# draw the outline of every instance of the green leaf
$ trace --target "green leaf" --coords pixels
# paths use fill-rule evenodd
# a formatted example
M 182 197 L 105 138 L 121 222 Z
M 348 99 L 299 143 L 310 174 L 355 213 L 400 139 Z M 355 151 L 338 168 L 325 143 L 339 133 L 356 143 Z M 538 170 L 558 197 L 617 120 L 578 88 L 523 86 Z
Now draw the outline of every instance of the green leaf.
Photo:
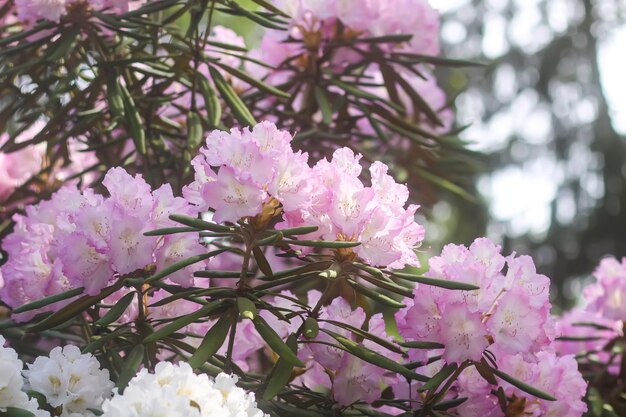
M 41 62 L 46 62 L 55 63 L 62 58 L 66 57 L 70 54 L 70 50 L 80 31 L 80 27 L 77 25 L 73 25 L 67 32 L 63 32 L 59 38 L 53 43 L 49 47 L 45 54 L 41 58 Z
M 225 313 L 206 333 L 200 345 L 192 356 L 187 360 L 192 368 L 197 369 L 206 363 L 208 359 L 216 353 L 222 346 L 225 340 L 231 325 L 231 316 Z
M 428 285 L 435 286 L 447 289 L 454 290 L 463 290 L 468 291 L 481 289 L 478 286 L 471 284 L 455 281 L 432 278 L 408 273 L 397 272 L 393 272 L 392 275 L 406 280 L 423 284 Z
M 265 238 L 255 241 L 255 245 L 258 246 L 262 246 L 273 245 L 279 241 L 282 240 L 283 236 L 282 232 L 277 232 L 272 234 Z
M 459 397 L 461 398 L 457 398 L 440 402 L 433 406 L 434 411 L 435 410 L 448 410 L 448 409 L 456 407 L 464 403 L 469 398 L 465 397 Z
M 227 0 L 226 4 L 231 7 L 235 10 L 240 14 L 246 17 L 264 27 L 274 29 L 283 30 L 287 29 L 285 27 L 276 24 L 270 20 L 260 15 L 260 14 L 249 11 L 240 6 L 236 1 Z
M 177 271 L 193 264 L 210 258 L 218 254 L 217 251 L 212 251 L 207 253 L 193 256 L 187 258 L 177 262 L 165 268 L 160 271 L 149 277 L 145 281 L 146 283 L 150 283 L 161 279 Z
M 338 241 L 309 240 L 299 240 L 283 239 L 283 242 L 287 243 L 291 245 L 300 246 L 313 247 L 335 249 L 356 247 L 362 244 L 360 242 Z
M 147 151 L 146 139 L 142 121 L 134 101 L 125 86 L 119 84 L 120 90 L 124 105 L 124 111 L 125 119 L 129 132 L 128 132 L 134 141 L 136 150 L 142 155 L 145 155 Z
M 450 375 L 452 375 L 457 368 L 457 364 L 453 363 L 445 366 L 427 382 L 417 390 L 420 391 L 425 391 L 438 388 L 440 384 L 444 382 Z
M 322 119 L 325 125 L 330 125 L 333 120 L 332 114 L 332 110 L 331 105 L 325 92 L 325 91 L 316 85 L 314 91 L 315 97 L 319 108 L 322 114 Z
M 73 289 L 57 294 L 40 299 L 23 305 L 13 309 L 13 313 L 20 313 L 36 309 L 79 295 L 83 293 L 84 289 L 83 287 Z
M 263 339 L 275 353 L 292 365 L 303 368 L 305 366 L 291 349 L 285 343 L 280 337 L 267 323 L 261 316 L 257 315 L 253 321 L 254 326 Z
M 280 229 L 280 231 L 284 236 L 299 235 L 305 234 L 312 233 L 320 229 L 319 228 L 318 226 L 300 226 L 302 227 L 297 227 L 284 229 Z
M 304 322 L 304 331 L 303 333 L 305 338 L 310 339 L 316 338 L 319 333 L 319 325 L 316 319 L 312 317 L 308 317 Z
M 357 327 L 344 323 L 333 320 L 327 319 L 323 321 L 331 324 L 349 331 L 357 336 L 370 340 L 391 351 L 396 353 L 403 354 L 404 352 L 397 346 L 393 343 L 381 337 L 377 336 Z
M 148 231 L 143 234 L 145 236 L 159 236 L 173 234 L 189 232 L 199 232 L 198 228 L 186 227 L 171 227 L 169 228 L 165 228 Z
M 37 332 L 55 327 L 77 317 L 84 311 L 121 288 L 123 284 L 122 279 L 113 285 L 102 290 L 101 293 L 95 296 L 85 296 L 76 300 L 39 322 L 31 326 L 26 329 L 27 332 Z
M 285 17 L 289 18 L 290 16 L 269 2 L 264 0 L 252 0 L 253 2 L 258 4 L 268 10 L 284 17 Z
M 34 416 L 36 415 L 31 412 L 26 410 L 13 407 L 6 407 L 6 411 L 0 411 L 0 417 L 36 417 Z
M 240 317 L 252 320 L 257 316 L 257 310 L 256 306 L 253 301 L 245 297 L 237 297 L 237 305 Z
M 292 364 L 281 356 L 276 363 L 269 377 L 270 378 L 262 397 L 264 400 L 268 401 L 275 397 L 289 382 L 293 368 L 293 364 Z M 295 356 L 297 349 L 297 340 L 295 334 L 290 334 L 286 341 L 286 345 L 292 350 Z
M 476 197 L 470 194 L 462 188 L 449 180 L 441 177 L 420 167 L 415 167 L 421 177 L 442 188 L 461 197 L 470 202 L 476 203 L 478 201 Z
M 128 355 L 126 356 L 117 381 L 116 386 L 120 391 L 121 394 L 130 381 L 136 374 L 143 360 L 145 350 L 143 345 L 139 344 L 140 345 L 135 345 Z
M 211 270 L 205 270 L 203 271 L 198 271 L 194 272 L 194 277 L 207 278 L 241 278 L 241 271 L 233 271 Z M 254 276 L 254 272 L 248 271 L 247 277 Z
M 352 94 L 353 96 L 365 99 L 376 102 L 383 100 L 379 96 L 357 88 L 349 84 L 335 79 L 331 79 L 330 82 L 335 85 L 339 87 L 347 93 Z
M 106 326 L 116 321 L 120 317 L 122 316 L 132 301 L 136 294 L 134 291 L 127 294 L 118 301 L 105 315 L 96 322 L 97 325 Z
M 361 345 L 345 337 L 326 329 L 320 329 L 324 332 L 328 334 L 339 342 L 347 351 L 365 361 L 380 367 L 400 374 L 410 379 L 414 379 L 420 381 L 427 382 L 430 378 L 413 372 L 395 361 L 364 347 Z
M 211 66 L 209 66 L 209 72 L 221 96 L 231 109 L 236 119 L 245 126 L 255 126 L 257 123 L 250 111 L 232 87 L 223 77 L 220 72 Z
M 217 128 L 220 123 L 222 113 L 222 109 L 217 95 L 210 83 L 203 74 L 196 73 L 196 80 L 200 91 L 204 99 L 208 117 L 208 123 L 210 127 Z
M 182 316 L 152 333 L 143 340 L 143 343 L 148 343 L 155 342 L 167 336 L 168 336 L 186 326 L 195 322 L 201 318 L 208 316 L 225 306 L 224 300 L 217 300 L 209 303 L 198 310 L 190 314 Z
M 475 368 L 483 378 L 487 382 L 492 385 L 497 385 L 497 381 L 494 375 L 486 361 L 484 357 L 478 362 L 474 363 Z
M 347 279 L 347 283 L 358 292 L 375 301 L 383 305 L 393 308 L 399 309 L 405 307 L 405 305 L 379 292 L 364 286 L 351 279 Z
M 258 246 L 254 246 L 252 251 L 258 267 L 265 275 L 270 277 L 273 276 L 273 272 L 269 263 L 262 250 Z
M 360 274 L 359 277 L 365 280 L 378 287 L 409 298 L 413 298 L 413 290 L 397 284 L 393 281 L 383 280 Z
M 408 42 L 413 38 L 413 34 L 396 34 L 392 35 L 388 35 L 373 37 L 355 38 L 347 41 L 347 43 L 397 43 Z
M 111 114 L 115 119 L 119 119 L 124 117 L 124 99 L 122 94 L 120 85 L 117 76 L 111 75 L 108 76 L 107 91 L 107 96 L 109 109 Z M 113 70 L 109 68 L 105 68 L 108 72 Z
M 556 398 L 549 394 L 532 386 L 509 375 L 499 370 L 494 368 L 489 369 L 497 376 L 507 382 L 523 391 L 536 397 L 542 399 L 549 401 L 556 401 Z
M 401 342 L 400 345 L 407 348 L 424 349 L 440 349 L 446 347 L 442 344 L 437 342 L 421 341 L 410 341 L 406 342 Z
M 266 93 L 279 97 L 285 98 L 289 98 L 292 96 L 286 92 L 272 86 L 258 79 L 253 77 L 247 73 L 236 68 L 223 64 L 219 62 L 215 62 L 214 65 L 218 66 L 227 72 L 231 74 L 237 78 L 244 81 L 249 84 L 254 86 L 258 89 Z
M 201 145 L 203 137 L 203 130 L 201 121 L 199 116 L 195 111 L 190 111 L 187 115 L 187 150 L 194 151 Z
M 168 217 L 174 221 L 185 225 L 191 227 L 202 230 L 208 230 L 220 233 L 228 232 L 232 232 L 234 230 L 226 226 L 219 225 L 199 219 L 188 216 L 182 215 L 173 214 Z

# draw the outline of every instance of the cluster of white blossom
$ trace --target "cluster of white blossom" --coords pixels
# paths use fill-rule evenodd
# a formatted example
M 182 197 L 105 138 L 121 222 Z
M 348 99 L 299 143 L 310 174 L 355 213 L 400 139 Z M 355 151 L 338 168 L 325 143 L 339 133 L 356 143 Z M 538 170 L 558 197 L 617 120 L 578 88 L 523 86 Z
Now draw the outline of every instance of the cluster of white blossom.
M 149 373 L 147 369 L 142 369 L 131 381 L 122 394 L 117 394 L 111 399 L 105 401 L 102 408 L 104 412 L 103 417 L 158 417 L 162 416 L 175 417 L 264 417 L 264 413 L 256 407 L 254 395 L 236 386 L 238 378 L 221 373 L 213 380 L 205 374 L 195 374 L 192 369 L 187 363 L 173 364 L 169 362 L 161 362 L 156 365 L 154 373 Z
M 38 405 L 36 399 L 29 399 L 28 395 L 24 392 L 24 381 L 21 373 L 24 365 L 13 348 L 4 347 L 5 341 L 4 337 L 0 336 L 0 412 L 7 412 L 9 408 L 16 408 L 26 410 L 31 412 L 37 417 L 49 417 L 49 412 L 38 409 Z
M 89 354 L 81 354 L 80 349 L 75 346 L 69 345 L 64 347 L 55 347 L 50 353 L 49 357 L 41 356 L 36 358 L 33 364 L 28 364 L 28 369 L 23 372 L 30 389 L 43 395 L 50 406 L 61 411 L 60 417 L 70 417 L 91 416 L 95 415 L 88 409 L 99 409 L 105 398 L 110 397 L 114 384 L 110 381 L 108 369 L 100 369 L 100 365 L 96 358 Z

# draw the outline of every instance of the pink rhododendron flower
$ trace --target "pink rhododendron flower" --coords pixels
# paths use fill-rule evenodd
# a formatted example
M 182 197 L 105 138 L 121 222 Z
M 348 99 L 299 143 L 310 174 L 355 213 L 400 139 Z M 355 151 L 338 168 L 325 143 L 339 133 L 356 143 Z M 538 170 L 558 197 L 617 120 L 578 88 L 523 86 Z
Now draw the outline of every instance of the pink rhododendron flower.
M 365 185 L 359 177 L 361 173 L 360 156 L 345 148 L 336 150 L 331 161 L 324 159 L 311 168 L 307 163 L 308 154 L 293 151 L 290 144 L 291 136 L 286 132 L 278 130 L 272 123 L 265 121 L 251 129 L 212 132 L 207 139 L 207 145 L 192 162 L 195 172 L 195 181 L 183 190 L 184 196 L 201 210 L 215 209 L 214 220 L 235 222 L 243 217 L 253 217 L 261 214 L 264 207 L 274 201 L 282 204 L 283 220 L 277 227 L 316 226 L 320 229 L 310 234 L 306 238 L 320 238 L 328 240 L 350 240 L 362 242 L 353 252 L 367 262 L 395 268 L 419 264 L 414 250 L 423 240 L 424 228 L 413 220 L 418 206 L 404 207 L 408 196 L 408 190 L 387 174 L 387 167 L 380 163 L 373 164 L 369 171 L 373 179 L 371 187 Z M 386 190 L 392 190 L 393 196 L 389 196 Z
M 621 262 L 615 258 L 610 257 L 602 260 L 596 269 L 593 274 L 596 279 L 595 283 L 585 288 L 584 296 L 588 305 L 586 309 L 593 312 L 598 312 L 606 319 L 626 321 L 626 257 L 622 258 Z
M 173 196 L 170 186 L 164 186 L 154 192 L 141 176 L 131 176 L 123 168 L 112 168 L 102 181 L 110 196 L 105 198 L 88 190 L 82 192 L 71 186 L 64 187 L 48 200 L 26 208 L 26 215 L 15 215 L 16 228 L 1 243 L 9 255 L 8 261 L 2 268 L 4 283 L 0 296 L 5 303 L 13 307 L 74 288 L 84 287 L 87 294 L 95 295 L 115 280 L 118 275 L 130 274 L 148 267 L 164 268 L 184 258 L 206 252 L 192 235 L 174 235 L 163 238 L 143 236 L 146 231 L 175 224 L 166 217 L 172 211 L 189 215 L 197 212 L 182 199 Z M 186 286 L 194 285 L 193 272 L 203 267 L 205 263 L 200 262 L 178 271 L 169 277 L 171 281 Z M 15 316 L 19 320 L 27 320 L 39 311 L 53 311 L 72 300 L 65 300 L 40 309 Z
M 58 22 L 65 13 L 66 7 L 71 1 L 66 0 L 15 0 L 15 4 L 19 20 L 27 23 L 31 26 L 35 24 L 38 20 L 48 20 L 54 22 Z
M 15 152 L 7 153 L 0 151 L 0 201 L 7 198 L 16 188 L 22 185 L 36 174 L 40 172 L 42 168 L 43 158 L 45 151 L 45 145 L 39 144 L 37 145 L 29 145 Z M 40 131 L 43 126 L 42 123 L 34 123 L 31 127 L 25 130 L 16 138 L 15 142 L 18 143 L 31 139 L 34 134 Z M 4 145 L 9 139 L 8 134 L 0 134 L 0 146 Z
M 435 278 L 463 282 L 475 285 L 480 289 L 469 291 L 450 291 L 432 288 L 419 284 L 414 291 L 415 297 L 412 304 L 407 305 L 407 309 L 396 314 L 400 334 L 407 340 L 422 340 L 442 343 L 445 347 L 443 356 L 446 361 L 459 363 L 468 359 L 479 360 L 488 346 L 510 354 L 521 352 L 536 352 L 549 345 L 554 338 L 554 324 L 550 316 L 549 281 L 545 276 L 536 273 L 532 259 L 528 257 L 502 257 L 500 248 L 484 237 L 474 241 L 469 248 L 461 245 L 447 245 L 440 256 L 429 259 L 430 270 L 426 275 Z M 508 268 L 505 276 L 502 270 L 506 264 Z
M 355 402 L 362 401 L 370 403 L 380 398 L 383 386 L 395 381 L 391 372 L 374 365 L 340 349 L 320 343 L 310 343 L 300 348 L 298 355 L 306 363 L 306 372 L 295 380 L 296 384 L 302 384 L 313 388 L 317 391 L 329 391 L 332 397 L 342 405 L 349 405 Z M 365 312 L 360 308 L 353 310 L 344 298 L 336 298 L 327 306 L 322 308 L 319 320 L 320 328 L 329 330 L 349 339 L 354 339 L 353 333 L 328 321 L 333 321 L 347 324 L 360 329 L 366 320 Z M 386 331 L 382 314 L 374 314 L 367 323 L 368 332 L 383 339 L 391 340 Z M 368 348 L 396 360 L 400 360 L 400 356 L 369 340 L 364 340 L 363 344 Z M 321 331 L 313 341 L 333 343 L 335 339 Z M 321 294 L 312 290 L 309 294 L 309 304 L 313 306 Z

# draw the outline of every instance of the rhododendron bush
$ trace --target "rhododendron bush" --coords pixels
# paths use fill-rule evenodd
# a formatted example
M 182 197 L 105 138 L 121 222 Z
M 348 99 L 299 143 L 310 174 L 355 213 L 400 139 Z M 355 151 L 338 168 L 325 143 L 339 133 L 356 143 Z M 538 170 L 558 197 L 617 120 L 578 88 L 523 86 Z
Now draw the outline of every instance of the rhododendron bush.
M 506 253 L 488 238 L 477 238 L 468 246 L 450 244 L 424 262 L 418 252 L 429 228 L 415 216 L 445 192 L 471 197 L 463 187 L 476 161 L 454 129 L 454 116 L 435 77 L 436 67 L 470 64 L 438 56 L 439 15 L 426 0 L 311 1 L 109 0 L 10 0 L 0 5 L 0 228 L 1 245 L 0 296 L 4 311 L 0 352 L 0 416 L 250 416 L 524 416 L 581 417 L 587 410 L 587 385 L 578 365 L 603 384 L 621 383 L 625 367 L 622 362 L 626 265 L 604 259 L 585 295 L 586 305 L 560 318 L 551 316 L 550 279 L 538 273 L 531 257 Z M 259 37 L 251 45 L 224 23 L 234 19 L 256 27 Z M 591 413 L 613 412 L 602 388 L 590 389 Z

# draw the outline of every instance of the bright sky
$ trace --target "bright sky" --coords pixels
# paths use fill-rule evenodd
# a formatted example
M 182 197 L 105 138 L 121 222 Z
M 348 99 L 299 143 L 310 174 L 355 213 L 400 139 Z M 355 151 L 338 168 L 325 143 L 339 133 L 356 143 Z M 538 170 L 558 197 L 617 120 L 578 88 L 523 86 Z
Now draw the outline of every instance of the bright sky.
M 505 222 L 508 232 L 514 236 L 529 232 L 540 236 L 550 226 L 550 205 L 556 196 L 558 183 L 571 175 L 578 175 L 579 167 L 599 164 L 582 143 L 569 166 L 557 164 L 547 150 L 543 153 L 542 146 L 550 137 L 552 128 L 549 110 L 542 108 L 534 91 L 530 89 L 514 96 L 514 78 L 512 68 L 502 67 L 496 75 L 496 93 L 501 101 L 511 101 L 511 110 L 497 115 L 487 124 L 479 122 L 482 112 L 478 91 L 471 88 L 458 99 L 460 124 L 473 123 L 465 133 L 468 139 L 476 140 L 475 148 L 487 151 L 500 149 L 506 145 L 512 133 L 517 132 L 529 146 L 520 146 L 511 150 L 523 163 L 520 167 L 509 166 L 481 179 L 479 183 L 479 190 L 490 199 L 490 212 L 495 219 Z M 619 133 L 626 134 L 626 34 L 626 26 L 607 33 L 600 46 L 599 57 L 602 84 L 609 104 L 614 127 Z M 551 39 L 551 31 L 558 32 L 567 29 L 568 21 L 576 12 L 570 0 L 552 0 L 548 2 L 550 28 L 543 31 L 536 28 L 540 17 L 537 7 L 541 0 L 514 0 L 517 10 L 509 28 L 509 39 L 529 52 Z M 506 23 L 497 11 L 507 4 L 507 0 L 486 0 L 494 12 L 484 16 L 486 27 L 481 49 L 487 57 L 495 58 L 507 51 L 508 46 L 504 33 Z M 595 119 L 595 103 L 590 99 L 580 96 L 573 85 L 560 85 L 558 95 L 564 97 L 563 108 L 576 124 L 583 125 Z M 573 196 L 559 195 L 556 218 L 565 222 L 574 216 Z M 453 21 L 445 24 L 442 29 L 443 36 L 451 42 L 462 41 L 465 36 L 463 25 Z M 470 0 L 431 0 L 431 4 L 443 12 L 456 10 L 467 4 Z M 583 186 L 590 195 L 601 197 L 603 188 L 601 180 L 590 175 L 583 179 Z

